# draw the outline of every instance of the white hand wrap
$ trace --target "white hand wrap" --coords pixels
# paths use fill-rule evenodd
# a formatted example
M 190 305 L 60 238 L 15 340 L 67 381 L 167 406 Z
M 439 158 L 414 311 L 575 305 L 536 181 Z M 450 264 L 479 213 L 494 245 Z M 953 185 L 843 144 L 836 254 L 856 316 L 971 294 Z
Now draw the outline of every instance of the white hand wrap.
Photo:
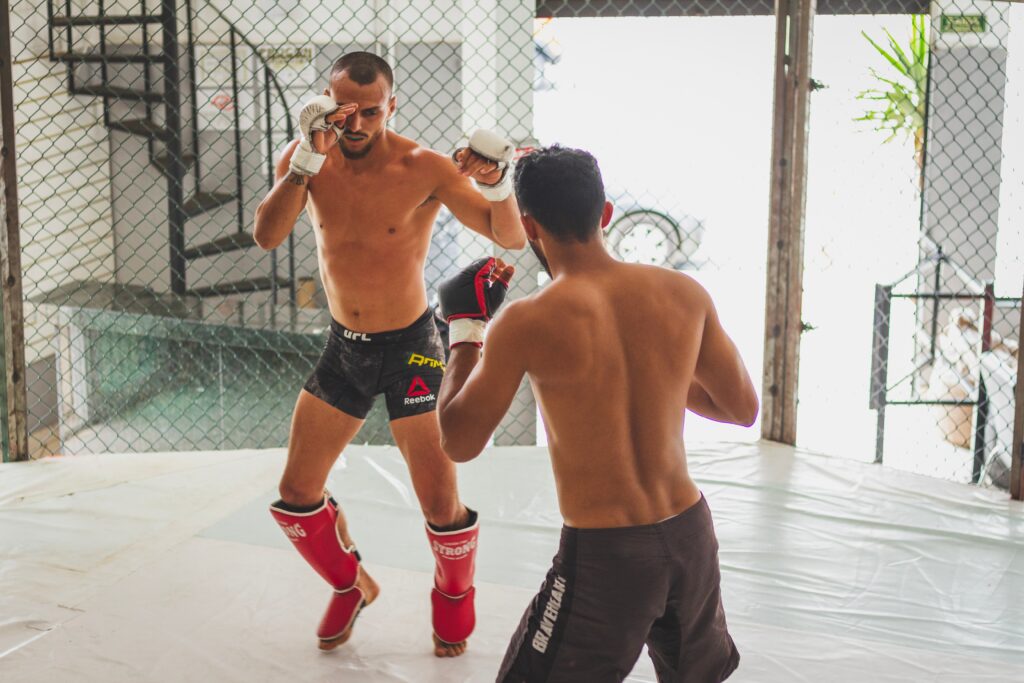
M 475 153 L 495 163 L 498 169 L 502 170 L 502 175 L 498 183 L 491 185 L 484 184 L 477 182 L 477 186 L 482 195 L 489 201 L 494 202 L 503 201 L 511 195 L 513 190 L 513 160 L 515 153 L 515 147 L 512 142 L 489 130 L 479 129 L 473 133 L 469 140 L 468 147 Z
M 333 124 L 327 122 L 326 117 L 338 110 L 340 106 L 330 97 L 322 95 L 311 98 L 299 112 L 299 128 L 302 138 L 295 150 L 290 161 L 290 170 L 298 175 L 313 176 L 318 173 L 326 159 L 326 155 L 317 153 L 312 146 L 312 136 L 313 132 L 333 130 L 337 136 L 337 131 Z
M 449 327 L 449 348 L 454 348 L 456 344 L 463 343 L 472 343 L 479 346 L 483 343 L 487 324 L 483 319 L 464 318 L 450 320 Z

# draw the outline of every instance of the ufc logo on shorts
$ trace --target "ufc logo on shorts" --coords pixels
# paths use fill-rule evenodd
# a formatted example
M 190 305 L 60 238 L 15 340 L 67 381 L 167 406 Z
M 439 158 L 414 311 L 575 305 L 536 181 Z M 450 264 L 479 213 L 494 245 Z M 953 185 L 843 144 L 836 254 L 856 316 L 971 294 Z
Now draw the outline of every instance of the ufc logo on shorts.
M 437 554 L 448 558 L 461 559 L 467 556 L 477 547 L 477 542 L 475 539 L 456 545 L 445 545 L 435 541 L 432 542 L 432 549 Z
M 289 539 L 294 542 L 306 537 L 306 532 L 299 523 L 296 523 L 289 525 L 279 521 L 279 524 Z
M 370 337 L 364 333 L 355 332 L 350 330 L 344 329 L 343 334 L 344 338 L 349 339 L 355 341 L 362 341 L 367 342 L 372 341 Z

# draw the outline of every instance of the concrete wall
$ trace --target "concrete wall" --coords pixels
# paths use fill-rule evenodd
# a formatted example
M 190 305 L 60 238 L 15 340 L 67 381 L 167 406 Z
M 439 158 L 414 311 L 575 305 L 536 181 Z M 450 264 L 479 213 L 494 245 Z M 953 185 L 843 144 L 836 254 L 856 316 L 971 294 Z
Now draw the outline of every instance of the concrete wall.
M 928 126 L 924 190 L 923 232 L 979 282 L 994 278 L 1000 205 L 1003 122 L 1005 102 L 1008 24 L 1008 2 L 977 2 L 966 8 L 954 0 L 934 2 Z M 939 17 L 943 14 L 983 14 L 989 26 L 984 34 L 941 32 Z
M 11 4 L 14 94 L 24 290 L 28 300 L 75 279 L 111 280 L 114 272 L 114 246 L 110 195 L 111 191 L 106 131 L 102 119 L 102 105 L 95 99 L 67 95 L 66 67 L 48 60 L 46 4 L 22 0 L 16 0 Z M 39 405 L 48 399 L 56 337 L 49 310 L 39 308 L 29 301 L 25 306 L 29 397 L 29 406 L 39 419 L 45 419 Z

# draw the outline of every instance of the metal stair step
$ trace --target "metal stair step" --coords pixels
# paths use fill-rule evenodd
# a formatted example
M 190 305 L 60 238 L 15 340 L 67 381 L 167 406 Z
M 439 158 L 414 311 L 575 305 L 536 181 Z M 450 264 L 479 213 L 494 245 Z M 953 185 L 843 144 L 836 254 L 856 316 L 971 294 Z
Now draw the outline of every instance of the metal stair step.
M 79 26 L 139 25 L 154 23 L 160 23 L 162 19 L 161 15 L 77 15 L 73 16 L 55 15 L 52 19 L 52 25 L 56 27 Z
M 275 281 L 270 277 L 258 277 L 192 289 L 188 293 L 203 298 L 218 296 L 229 296 L 239 294 L 272 290 Z M 286 288 L 291 284 L 287 278 L 277 278 L 276 285 L 282 289 Z
M 142 90 L 113 86 L 87 85 L 82 85 L 68 91 L 74 95 L 87 95 L 107 97 L 111 97 L 124 100 L 143 101 L 158 103 L 164 102 L 164 94 L 157 92 L 149 92 Z
M 168 172 L 170 158 L 167 152 L 153 156 L 152 162 L 158 169 L 162 173 L 166 175 Z M 186 170 L 195 164 L 196 157 L 191 154 L 182 154 L 182 162 Z
M 155 63 L 164 61 L 164 55 L 126 54 L 78 53 L 69 52 L 55 54 L 53 58 L 57 61 L 72 63 L 80 62 L 86 63 Z
M 195 259 L 253 247 L 256 243 L 251 233 L 236 233 L 205 243 L 194 246 L 185 250 L 184 255 L 185 259 Z
M 232 201 L 236 198 L 235 194 L 228 193 L 208 192 L 200 192 L 190 197 L 184 202 L 183 206 L 186 216 L 193 217 L 201 214 L 226 204 Z
M 127 120 L 113 121 L 109 122 L 107 127 L 111 129 L 147 137 L 153 137 L 165 141 L 169 139 L 170 135 L 169 130 L 153 122 L 142 119 L 131 119 Z

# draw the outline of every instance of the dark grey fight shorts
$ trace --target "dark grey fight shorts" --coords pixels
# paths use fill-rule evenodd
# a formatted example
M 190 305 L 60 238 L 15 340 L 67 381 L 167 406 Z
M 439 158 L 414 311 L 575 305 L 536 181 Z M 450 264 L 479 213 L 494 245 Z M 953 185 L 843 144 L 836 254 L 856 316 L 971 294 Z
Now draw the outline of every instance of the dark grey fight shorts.
M 444 347 L 432 311 L 428 310 L 406 329 L 375 333 L 363 333 L 349 330 L 336 321 L 332 321 L 325 348 L 303 389 L 332 406 L 354 417 L 365 419 L 377 394 L 384 394 L 390 420 L 434 411 L 445 367 Z
M 608 529 L 580 529 L 563 527 L 560 547 L 541 589 L 528 608 L 508 648 L 497 679 L 501 683 L 606 683 L 623 681 L 630 672 L 646 643 L 660 682 L 717 683 L 726 679 L 738 666 L 739 654 L 728 632 L 720 594 L 718 546 L 707 502 L 703 499 L 675 517 L 653 525 Z

